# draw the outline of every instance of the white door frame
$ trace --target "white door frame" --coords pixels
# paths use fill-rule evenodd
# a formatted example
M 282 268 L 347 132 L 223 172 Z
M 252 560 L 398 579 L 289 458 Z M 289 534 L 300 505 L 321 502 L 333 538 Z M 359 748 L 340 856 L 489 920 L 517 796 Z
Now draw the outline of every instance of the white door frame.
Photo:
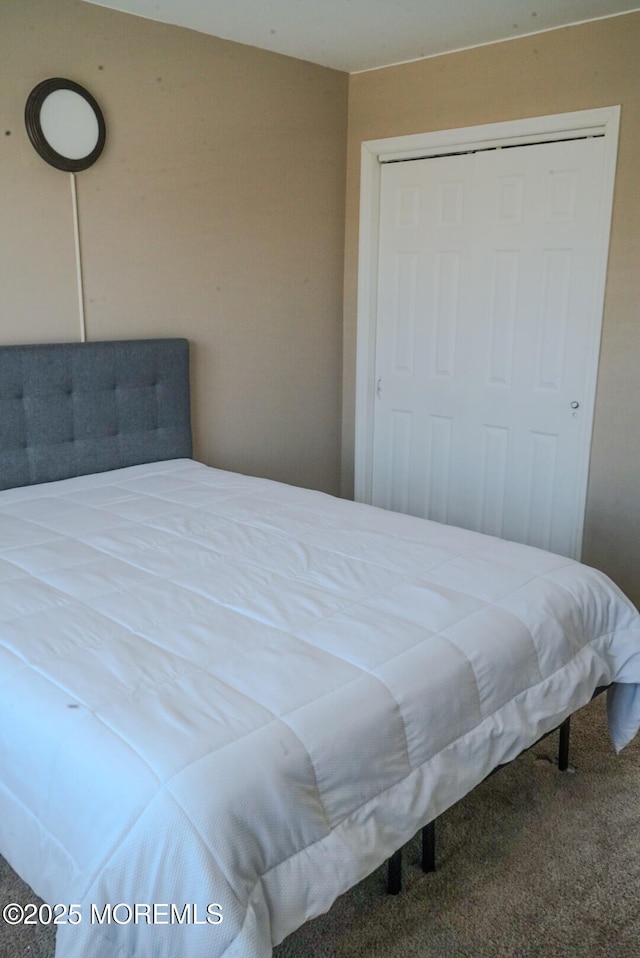
M 360 223 L 357 325 L 355 432 L 355 500 L 371 503 L 372 491 L 373 440 L 377 306 L 379 214 L 381 167 L 384 162 L 503 146 L 599 135 L 605 138 L 604 178 L 598 244 L 598 279 L 595 290 L 597 311 L 601 318 L 604 301 L 606 270 L 616 165 L 620 112 L 620 106 L 545 116 L 471 127 L 362 142 L 361 153 Z M 599 352 L 596 348 L 587 389 L 591 394 L 585 396 L 585 407 L 594 402 Z M 588 460 L 584 469 L 584 498 L 586 502 Z

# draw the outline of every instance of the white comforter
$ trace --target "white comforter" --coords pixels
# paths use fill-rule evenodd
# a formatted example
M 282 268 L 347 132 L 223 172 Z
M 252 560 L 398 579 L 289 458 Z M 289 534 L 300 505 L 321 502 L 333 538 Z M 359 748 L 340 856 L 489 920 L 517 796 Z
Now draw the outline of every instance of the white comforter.
M 640 681 L 640 623 L 636 611 L 606 577 L 571 560 L 481 535 L 179 460 L 0 493 L 0 852 L 47 902 L 78 906 L 57 927 L 57 958 L 267 958 L 272 946 L 382 862 L 420 827 L 465 794 L 497 764 L 509 759 L 590 699 L 596 685 L 631 682 L 609 700 L 611 734 L 618 749 L 634 735 L 640 722 L 635 684 Z

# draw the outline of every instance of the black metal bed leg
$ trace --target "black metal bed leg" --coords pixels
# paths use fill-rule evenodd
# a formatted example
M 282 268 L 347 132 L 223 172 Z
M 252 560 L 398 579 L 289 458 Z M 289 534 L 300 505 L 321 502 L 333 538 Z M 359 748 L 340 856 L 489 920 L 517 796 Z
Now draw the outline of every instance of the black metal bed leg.
M 387 861 L 387 890 L 388 894 L 396 895 L 400 893 L 402 888 L 402 849 L 398 849 Z
M 570 721 L 570 717 L 567 717 L 559 727 L 558 769 L 561 771 L 567 771 L 569 764 Z
M 422 832 L 422 857 L 421 862 L 423 871 L 427 873 L 436 871 L 436 821 L 435 819 L 423 827 Z

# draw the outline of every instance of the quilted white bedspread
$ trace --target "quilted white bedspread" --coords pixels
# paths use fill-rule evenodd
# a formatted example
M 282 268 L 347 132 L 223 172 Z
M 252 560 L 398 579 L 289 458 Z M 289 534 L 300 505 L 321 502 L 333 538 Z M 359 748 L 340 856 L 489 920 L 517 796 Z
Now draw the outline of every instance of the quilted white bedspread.
M 634 608 L 605 576 L 578 563 L 528 547 L 286 486 L 178 460 L 0 493 L 0 851 L 44 900 L 77 906 L 76 917 L 57 927 L 57 958 L 265 958 L 280 940 L 372 870 L 423 825 L 476 785 L 497 764 L 509 759 L 590 699 L 596 685 L 622 683 L 609 698 L 610 729 L 617 749 L 630 740 L 639 726 L 640 621 Z

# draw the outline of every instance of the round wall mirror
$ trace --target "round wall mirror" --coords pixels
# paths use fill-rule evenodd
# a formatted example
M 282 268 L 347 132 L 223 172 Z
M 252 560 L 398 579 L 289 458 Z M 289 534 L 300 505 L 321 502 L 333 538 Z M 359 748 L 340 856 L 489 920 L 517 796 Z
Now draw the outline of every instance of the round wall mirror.
M 69 172 L 78 172 L 91 166 L 99 157 L 104 147 L 106 132 L 104 119 L 99 106 L 91 94 L 79 84 L 63 78 L 50 78 L 39 83 L 30 93 L 25 108 L 25 121 L 28 134 L 35 149 L 45 161 L 58 169 Z

